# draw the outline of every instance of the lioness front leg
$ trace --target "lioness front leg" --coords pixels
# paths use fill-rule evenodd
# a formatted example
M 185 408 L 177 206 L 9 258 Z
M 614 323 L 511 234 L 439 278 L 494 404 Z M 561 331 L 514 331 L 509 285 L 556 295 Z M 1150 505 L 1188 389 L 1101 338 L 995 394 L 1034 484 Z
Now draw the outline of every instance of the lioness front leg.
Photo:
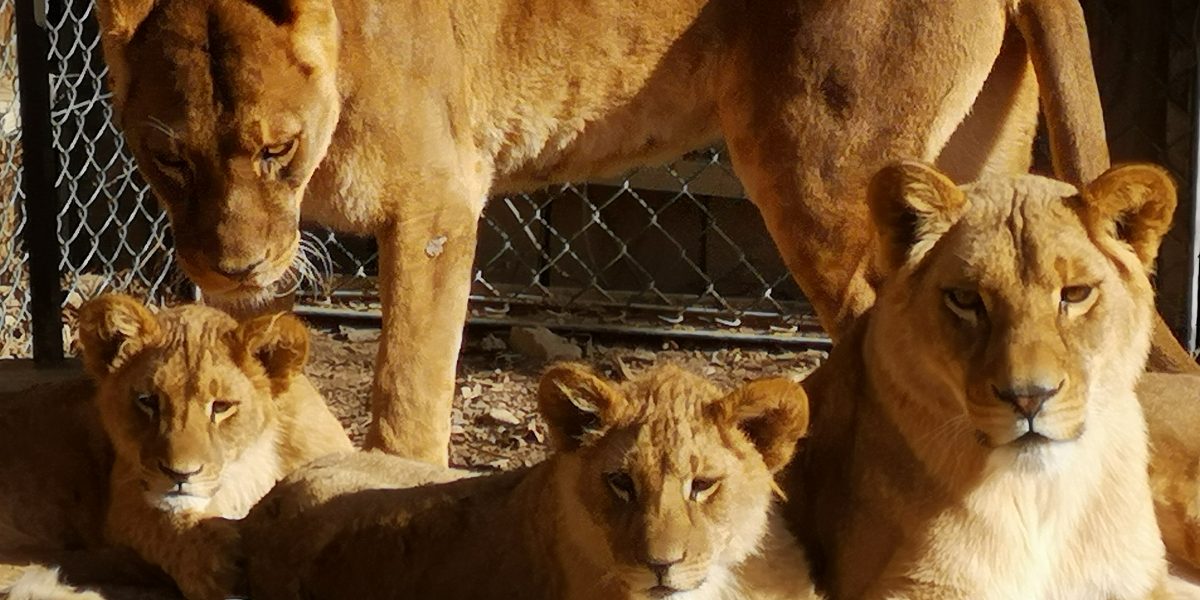
M 427 196 L 420 206 L 407 207 L 396 221 L 376 235 L 379 243 L 379 277 L 383 310 L 383 326 L 372 391 L 372 422 L 366 440 L 367 447 L 440 465 L 447 465 L 456 366 L 467 306 L 476 240 L 477 223 L 483 201 L 483 186 L 474 194 L 466 192 L 460 184 L 448 184 L 442 189 Z

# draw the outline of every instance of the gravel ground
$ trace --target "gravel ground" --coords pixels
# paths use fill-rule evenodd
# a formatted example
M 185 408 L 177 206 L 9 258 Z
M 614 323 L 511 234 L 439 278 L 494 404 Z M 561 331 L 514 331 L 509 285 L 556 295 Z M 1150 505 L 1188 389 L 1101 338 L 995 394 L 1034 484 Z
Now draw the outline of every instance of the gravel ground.
M 534 394 L 539 375 L 548 363 L 545 359 L 528 357 L 510 349 L 509 332 L 472 330 L 460 359 L 453 412 L 451 459 L 452 466 L 482 470 L 503 470 L 535 463 L 546 456 L 545 425 L 537 414 Z M 772 376 L 805 377 L 825 356 L 825 352 L 766 347 L 752 348 L 722 347 L 714 343 L 636 340 L 573 336 L 567 340 L 579 348 L 582 358 L 606 376 L 620 381 L 649 366 L 670 362 L 707 376 L 728 390 L 754 378 Z M 360 444 L 370 419 L 368 407 L 372 374 L 379 331 L 341 326 L 334 328 L 314 328 L 308 372 L 356 443 Z

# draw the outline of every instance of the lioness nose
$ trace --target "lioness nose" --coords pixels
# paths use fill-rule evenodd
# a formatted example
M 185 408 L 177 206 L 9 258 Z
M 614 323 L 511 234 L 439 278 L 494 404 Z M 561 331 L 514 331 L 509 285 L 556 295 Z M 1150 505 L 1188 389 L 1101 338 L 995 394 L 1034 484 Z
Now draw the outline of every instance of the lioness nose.
M 217 262 L 215 270 L 220 274 L 227 278 L 236 280 L 241 279 L 252 273 L 256 269 L 265 262 L 264 257 L 247 262 L 221 261 Z
M 192 477 L 200 473 L 203 468 L 202 464 L 189 470 L 188 467 L 169 466 L 161 461 L 158 466 L 161 472 L 174 481 L 181 483 L 187 481 Z
M 994 393 L 999 399 L 1012 405 L 1017 412 L 1027 419 L 1032 419 L 1039 413 L 1047 401 L 1054 397 L 1061 389 L 1063 385 L 1061 381 L 1057 386 L 1052 387 L 1044 385 L 1026 385 L 1009 387 L 1003 389 L 993 386 Z

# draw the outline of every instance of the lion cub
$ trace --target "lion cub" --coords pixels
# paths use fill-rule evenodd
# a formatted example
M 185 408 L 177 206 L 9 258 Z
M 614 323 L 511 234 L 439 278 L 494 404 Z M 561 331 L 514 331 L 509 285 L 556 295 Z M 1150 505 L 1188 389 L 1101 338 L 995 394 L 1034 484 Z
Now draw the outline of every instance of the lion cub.
M 771 527 L 775 472 L 787 463 L 807 424 L 807 400 L 800 386 L 784 379 L 762 380 L 725 395 L 704 379 L 672 367 L 657 369 L 621 386 L 609 383 L 581 365 L 560 365 L 549 370 L 540 383 L 538 399 L 557 453 L 529 469 L 407 489 L 365 489 L 352 482 L 341 495 L 331 494 L 329 482 L 338 480 L 336 459 L 300 471 L 269 494 L 244 522 L 249 584 L 256 600 L 311 598 L 473 598 L 572 599 L 765 597 L 803 599 L 812 594 L 803 553 L 779 523 Z M 430 468 L 390 457 L 361 455 L 345 458 L 346 468 L 368 473 L 344 477 L 350 482 L 373 477 L 357 462 L 372 460 L 375 474 L 388 467 L 403 485 L 438 480 Z
M 153 314 L 138 301 L 122 295 L 105 295 L 83 305 L 79 315 L 80 343 L 84 365 L 96 382 L 96 402 L 104 429 L 114 449 L 104 535 L 110 542 L 127 547 L 164 570 L 190 600 L 224 598 L 239 576 L 236 564 L 240 542 L 232 519 L 239 519 L 280 479 L 317 456 L 353 450 L 347 435 L 302 371 L 307 356 L 308 333 L 302 322 L 289 315 L 266 316 L 240 325 L 223 312 L 202 306 L 185 306 Z
M 881 271 L 887 275 L 874 309 L 806 383 L 814 408 L 812 431 L 802 463 L 803 509 L 795 515 L 808 540 L 819 584 L 837 598 L 1112 600 L 1161 597 L 1167 571 L 1147 475 L 1147 430 L 1135 391 L 1149 348 L 1155 297 L 1147 274 L 1175 207 L 1175 187 L 1163 170 L 1145 164 L 1113 168 L 1084 189 L 1037 176 L 985 180 L 960 188 L 928 166 L 905 162 L 880 171 L 870 186 L 870 208 L 879 231 Z

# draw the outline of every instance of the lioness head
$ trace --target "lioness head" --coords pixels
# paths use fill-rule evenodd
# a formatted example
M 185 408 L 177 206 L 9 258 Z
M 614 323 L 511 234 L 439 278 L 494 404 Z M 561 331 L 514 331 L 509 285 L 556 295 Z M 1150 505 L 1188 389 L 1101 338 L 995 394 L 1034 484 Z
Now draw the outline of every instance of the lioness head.
M 270 298 L 277 282 L 287 274 L 296 257 L 300 203 L 310 178 L 327 151 L 341 108 L 336 86 L 338 27 L 331 3 L 314 0 L 98 0 L 103 46 L 120 125 L 143 173 L 172 223 L 176 254 L 183 269 L 211 298 L 243 302 Z
M 274 452 L 270 426 L 277 417 L 274 395 L 287 388 L 303 367 L 308 343 L 306 327 L 291 315 L 264 316 L 240 325 L 221 311 L 201 306 L 185 306 L 153 314 L 135 299 L 120 295 L 104 295 L 83 305 L 78 319 L 83 362 L 97 384 L 97 402 L 105 429 L 113 445 L 117 459 L 135 479 L 113 484 L 137 486 L 150 504 L 166 510 L 203 510 L 221 485 L 225 468 L 250 452 Z
M 785 379 L 760 380 L 725 395 L 704 379 L 673 367 L 659 369 L 621 386 L 608 383 L 580 365 L 564 365 L 550 369 L 539 386 L 539 406 L 546 419 L 566 477 L 559 480 L 558 492 L 569 508 L 564 526 L 588 560 L 618 579 L 635 595 L 662 596 L 698 588 L 710 580 L 717 580 L 754 550 L 764 531 L 774 486 L 773 474 L 787 463 L 808 422 L 807 398 L 800 386 Z
M 1035 176 L 986 180 L 959 188 L 932 168 L 912 162 L 886 167 L 871 181 L 869 205 L 880 235 L 882 270 L 888 274 L 872 318 L 876 351 L 869 353 L 907 400 L 899 410 L 910 418 L 941 424 L 941 435 L 971 434 L 998 456 L 1029 459 L 1034 466 L 1070 449 L 1114 394 L 1130 393 L 1148 354 L 1154 295 L 1148 275 L 1175 206 L 1175 187 L 1162 169 L 1145 165 L 1116 166 L 1082 190 L 1058 181 Z

